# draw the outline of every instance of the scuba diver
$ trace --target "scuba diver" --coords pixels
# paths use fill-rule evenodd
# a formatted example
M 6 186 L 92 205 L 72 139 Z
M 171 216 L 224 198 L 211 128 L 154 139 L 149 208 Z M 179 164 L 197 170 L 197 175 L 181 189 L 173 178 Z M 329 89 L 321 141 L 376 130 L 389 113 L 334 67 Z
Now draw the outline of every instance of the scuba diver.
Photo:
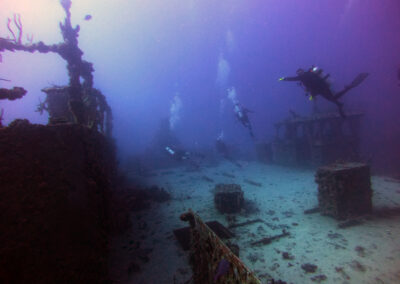
M 245 127 L 249 129 L 250 135 L 253 139 L 254 137 L 254 133 L 253 135 L 252 127 L 249 120 L 248 113 L 252 113 L 253 112 L 248 109 L 240 106 L 240 105 L 237 101 L 234 106 L 234 111 L 237 118 L 243 125 Z
M 351 84 L 345 86 L 343 90 L 335 94 L 331 91 L 330 85 L 327 81 L 327 79 L 330 75 L 329 74 L 322 76 L 323 70 L 317 67 L 313 66 L 307 71 L 305 71 L 301 68 L 297 70 L 297 77 L 282 77 L 278 80 L 283 81 L 300 81 L 300 83 L 304 88 L 309 96 L 310 100 L 314 99 L 317 95 L 321 95 L 323 97 L 327 100 L 336 104 L 339 110 L 340 115 L 344 118 L 345 116 L 343 109 L 343 103 L 338 101 L 345 93 L 361 84 L 364 80 L 368 77 L 369 73 L 361 73 L 353 80 Z
M 166 146 L 165 149 L 169 155 L 172 159 L 179 162 L 188 161 L 189 164 L 196 169 L 198 169 L 200 168 L 199 164 L 194 161 L 189 157 L 191 156 L 190 152 L 184 151 L 180 149 L 172 149 L 172 147 Z
M 223 140 L 223 132 L 221 132 L 221 133 L 216 140 L 215 145 L 217 152 L 223 156 L 223 158 L 224 158 L 237 166 L 241 168 L 243 166 L 241 165 L 231 157 L 230 151 L 229 151 L 227 146 Z
M 222 155 L 225 159 L 230 159 L 229 151 L 228 150 L 227 146 L 223 140 L 223 135 L 221 132 L 221 135 L 216 139 L 215 146 L 218 153 Z
M 171 147 L 167 146 L 166 145 L 165 149 L 170 156 L 171 157 L 176 161 L 181 161 L 189 159 L 189 157 L 190 153 L 182 150 L 178 149 L 173 150 Z

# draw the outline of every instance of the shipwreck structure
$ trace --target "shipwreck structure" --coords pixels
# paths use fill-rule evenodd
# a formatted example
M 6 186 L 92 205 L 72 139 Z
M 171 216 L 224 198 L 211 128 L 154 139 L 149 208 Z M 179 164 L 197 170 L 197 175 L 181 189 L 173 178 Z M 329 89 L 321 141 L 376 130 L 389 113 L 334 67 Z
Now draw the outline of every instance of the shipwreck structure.
M 67 86 L 47 88 L 43 90 L 47 95 L 47 99 L 39 104 L 37 111 L 41 112 L 45 111 L 49 111 L 49 124 L 66 123 L 77 124 L 91 128 L 103 133 L 107 136 L 111 136 L 112 126 L 112 116 L 111 109 L 107 103 L 104 95 L 98 90 L 93 87 L 93 64 L 82 59 L 83 52 L 78 45 L 78 41 L 80 25 L 73 27 L 71 23 L 71 14 L 70 9 L 72 4 L 71 0 L 60 0 L 60 3 L 65 12 L 66 16 L 64 22 L 60 24 L 60 28 L 63 39 L 60 43 L 51 45 L 41 42 L 33 43 L 33 36 L 27 36 L 28 43 L 22 42 L 23 34 L 23 26 L 19 15 L 14 15 L 13 21 L 8 18 L 7 27 L 13 38 L 6 38 L 0 37 L 0 59 L 2 51 L 18 51 L 46 53 L 56 53 L 66 61 L 69 81 Z M 2 92 L 15 90 L 15 88 L 11 90 L 2 90 Z M 14 28 L 11 26 L 14 22 Z
M 112 128 L 112 114 L 111 109 L 107 103 L 104 95 L 97 88 L 83 88 L 82 103 L 82 112 L 80 120 L 83 125 L 96 130 L 108 136 L 111 136 Z M 74 112 L 71 110 L 70 105 L 69 86 L 54 86 L 52 87 L 45 88 L 41 90 L 46 94 L 46 99 L 38 105 L 37 111 L 41 113 L 45 110 L 49 115 L 48 123 L 51 125 L 69 123 L 75 123 Z
M 345 120 L 338 113 L 320 113 L 306 117 L 295 115 L 285 120 L 275 124 L 276 134 L 271 145 L 272 153 L 272 161 L 278 164 L 290 166 L 319 166 L 333 162 L 337 160 L 359 160 L 360 124 L 363 113 L 357 113 L 347 113 Z
M 197 214 L 196 214 L 190 210 L 189 211 L 181 215 L 181 220 L 184 221 L 189 222 L 191 228 L 190 233 L 191 238 L 190 255 L 190 260 L 193 271 L 193 283 L 232 283 L 255 284 L 260 284 L 261 282 L 257 277 L 219 238 L 201 219 Z M 219 268 L 225 264 L 225 269 Z
M 0 88 L 0 100 L 14 100 L 22 98 L 27 92 L 24 88 L 20 87 L 15 87 L 11 89 Z M 1 109 L 0 112 L 0 128 L 4 127 L 3 126 L 2 121 L 3 121 L 4 109 Z
M 26 42 L 23 41 L 23 26 L 19 15 L 14 15 L 14 21 L 8 18 L 7 27 L 12 37 L 0 37 L 0 60 L 3 51 L 17 51 L 46 53 L 50 52 L 58 54 L 66 61 L 69 82 L 64 86 L 43 89 L 47 96 L 44 102 L 40 102 L 37 111 L 49 113 L 49 125 L 32 124 L 26 119 L 16 119 L 6 127 L 2 125 L 4 110 L 0 109 L 0 208 L 2 215 L 0 226 L 5 234 L 0 234 L 0 283 L 111 283 L 110 252 L 110 241 L 113 235 L 129 229 L 130 225 L 128 203 L 121 196 L 117 164 L 115 142 L 111 139 L 112 123 L 112 113 L 103 94 L 93 87 L 93 65 L 82 59 L 83 53 L 78 46 L 78 38 L 79 26 L 72 27 L 70 9 L 72 0 L 59 0 L 66 14 L 65 20 L 59 25 L 64 40 L 57 44 L 48 45 L 42 42 L 35 43 L 32 36 L 28 36 Z M 24 88 L 16 86 L 12 88 L 0 88 L 0 100 L 8 100 L 12 101 L 23 98 L 27 92 Z M 0 81 L 10 81 L 1 77 Z

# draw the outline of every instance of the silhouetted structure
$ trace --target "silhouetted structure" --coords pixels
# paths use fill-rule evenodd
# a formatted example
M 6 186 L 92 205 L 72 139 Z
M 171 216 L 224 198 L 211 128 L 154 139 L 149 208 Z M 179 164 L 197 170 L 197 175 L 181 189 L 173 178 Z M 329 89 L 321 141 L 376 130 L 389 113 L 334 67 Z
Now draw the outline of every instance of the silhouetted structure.
M 77 124 L 70 124 L 50 126 L 31 124 L 26 120 L 17 119 L 0 131 L 0 180 L 0 194 L 4 197 L 0 201 L 0 209 L 2 216 L 0 220 L 0 283 L 107 283 L 110 237 L 114 229 L 119 231 L 119 226 L 125 224 L 129 227 L 129 218 L 123 212 L 130 212 L 119 203 L 112 204 L 117 198 L 115 191 L 117 164 L 114 145 L 111 140 L 98 132 Z M 115 218 L 122 215 L 124 220 Z
M 69 78 L 68 86 L 43 89 L 47 95 L 46 101 L 40 103 L 37 112 L 49 111 L 49 126 L 31 124 L 25 119 L 16 119 L 0 131 L 0 185 L 0 211 L 2 215 L 0 226 L 5 234 L 0 234 L 0 283 L 111 283 L 109 269 L 111 236 L 130 227 L 128 203 L 117 194 L 117 162 L 114 141 L 105 136 L 111 136 L 111 110 L 101 92 L 93 88 L 92 64 L 81 59 L 83 53 L 78 46 L 79 25 L 72 29 L 70 18 L 71 0 L 60 0 L 66 14 L 65 22 L 59 24 L 64 41 L 58 44 L 47 45 L 42 42 L 32 44 L 33 38 L 28 36 L 28 44 L 22 42 L 23 27 L 19 15 L 14 15 L 14 23 L 17 30 L 12 31 L 10 18 L 7 25 L 13 39 L 0 38 L 0 60 L 2 51 L 55 52 L 66 60 Z M 18 100 L 27 93 L 21 86 L 10 89 L 0 89 L 0 99 Z M 3 113 L 1 109 L 0 116 L 0 128 Z
M 14 33 L 10 26 L 11 21 L 10 18 L 7 24 L 8 29 L 12 35 L 13 39 L 0 38 L 0 52 L 7 50 L 12 52 L 17 51 L 35 52 L 46 53 L 51 52 L 59 54 L 67 63 L 67 67 L 69 78 L 69 84 L 63 90 L 66 96 L 59 99 L 68 107 L 68 116 L 64 110 L 66 122 L 67 121 L 90 127 L 97 125 L 105 134 L 110 135 L 112 127 L 111 124 L 112 119 L 111 109 L 108 105 L 103 95 L 97 90 L 93 88 L 93 64 L 82 59 L 83 52 L 78 45 L 78 39 L 80 27 L 79 24 L 73 28 L 71 24 L 71 16 L 70 9 L 72 4 L 71 0 L 59 0 L 66 14 L 64 22 L 59 24 L 64 41 L 58 44 L 48 45 L 42 42 L 32 43 L 34 37 L 28 37 L 28 44 L 22 43 L 23 27 L 19 16 L 14 15 L 14 23 L 18 32 Z M 105 130 L 102 124 L 98 120 L 104 118 L 104 113 L 107 113 L 107 130 Z M 40 111 L 47 110 L 41 102 L 38 109 Z M 93 101 L 97 101 L 97 109 L 98 113 L 94 114 L 95 108 Z M 60 89 L 53 92 L 47 89 L 49 93 L 53 94 L 60 93 Z M 49 107 L 52 107 L 51 102 Z M 50 117 L 50 122 L 53 122 Z
M 0 88 L 0 100 L 4 100 L 5 99 L 10 100 L 14 100 L 22 98 L 27 92 L 24 88 L 18 87 L 14 87 L 11 89 Z M 2 121 L 3 121 L 4 110 L 2 109 L 1 108 L 0 115 L 0 128 L 3 127 Z
M 90 128 L 96 129 L 107 136 L 111 136 L 112 130 L 112 116 L 111 109 L 106 102 L 104 95 L 98 90 L 94 88 L 84 89 L 83 99 L 83 105 L 85 109 L 84 115 L 82 118 L 82 124 Z M 60 87 L 53 87 L 41 89 L 46 95 L 46 99 L 44 102 L 40 102 L 37 111 L 41 113 L 45 110 L 49 112 L 49 124 L 74 123 L 74 116 L 69 106 L 69 87 L 65 86 Z
M 27 92 L 26 90 L 20 87 L 14 87 L 11 89 L 0 88 L 0 100 L 6 99 L 10 100 L 14 100 L 22 98 Z
M 294 166 L 303 165 L 310 165 L 317 166 L 324 165 L 339 159 L 351 160 L 355 160 L 359 159 L 360 120 L 363 115 L 362 113 L 346 113 L 346 119 L 341 118 L 338 113 L 324 113 L 315 115 L 308 117 L 292 117 L 275 124 L 276 134 L 272 144 L 273 161 L 278 164 Z

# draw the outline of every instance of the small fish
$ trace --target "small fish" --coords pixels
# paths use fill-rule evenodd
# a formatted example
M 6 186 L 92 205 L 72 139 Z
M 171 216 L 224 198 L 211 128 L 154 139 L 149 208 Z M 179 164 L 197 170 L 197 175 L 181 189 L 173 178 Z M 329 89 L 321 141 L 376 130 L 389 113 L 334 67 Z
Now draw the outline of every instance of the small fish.
M 220 277 L 228 273 L 230 266 L 230 262 L 225 259 L 222 259 L 219 263 L 213 280 L 215 284 L 217 282 Z
M 89 14 L 87 14 L 86 16 L 85 14 L 84 20 L 87 21 L 91 20 L 92 18 L 93 17 Z

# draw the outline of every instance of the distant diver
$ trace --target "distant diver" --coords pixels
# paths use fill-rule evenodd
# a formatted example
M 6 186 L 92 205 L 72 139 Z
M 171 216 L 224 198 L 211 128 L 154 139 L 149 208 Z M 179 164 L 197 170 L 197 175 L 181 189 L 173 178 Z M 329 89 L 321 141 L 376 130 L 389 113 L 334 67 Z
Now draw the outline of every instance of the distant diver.
M 250 135 L 253 139 L 254 137 L 254 136 L 251 124 L 249 120 L 248 113 L 253 113 L 249 109 L 242 107 L 237 101 L 234 106 L 234 109 L 235 115 L 239 121 L 243 124 L 243 126 L 249 129 Z
M 216 140 L 215 145 L 217 152 L 223 156 L 224 158 L 229 159 L 230 159 L 230 154 L 227 146 L 223 140 L 223 132 L 221 132 L 221 133 Z
M 361 84 L 364 80 L 368 77 L 369 73 L 361 73 L 353 80 L 351 84 L 345 86 L 343 90 L 335 94 L 331 91 L 330 85 L 327 81 L 327 79 L 330 75 L 329 74 L 322 76 L 323 70 L 317 67 L 313 66 L 307 71 L 302 70 L 304 69 L 299 68 L 296 73 L 297 73 L 297 77 L 282 77 L 278 80 L 283 81 L 299 81 L 306 91 L 306 95 L 309 95 L 309 99 L 312 100 L 318 95 L 320 95 L 329 101 L 336 104 L 339 110 L 340 115 L 344 118 L 345 116 L 343 109 L 343 103 L 338 101 L 345 93 Z
M 192 166 L 197 169 L 201 166 L 191 159 L 191 154 L 190 152 L 179 149 L 173 149 L 172 147 L 168 146 L 166 146 L 165 149 L 171 158 L 176 161 L 181 162 L 186 161 Z
M 86 16 L 85 14 L 84 20 L 87 21 L 91 20 L 92 18 L 93 17 L 89 14 L 87 14 Z
M 216 140 L 215 145 L 217 151 L 222 157 L 239 167 L 242 167 L 238 162 L 233 159 L 229 150 L 226 144 L 223 140 L 223 132 L 221 132 L 221 133 Z
M 171 158 L 177 161 L 181 161 L 189 159 L 189 152 L 184 151 L 179 149 L 172 149 L 171 147 L 167 146 L 166 145 L 165 149 Z

